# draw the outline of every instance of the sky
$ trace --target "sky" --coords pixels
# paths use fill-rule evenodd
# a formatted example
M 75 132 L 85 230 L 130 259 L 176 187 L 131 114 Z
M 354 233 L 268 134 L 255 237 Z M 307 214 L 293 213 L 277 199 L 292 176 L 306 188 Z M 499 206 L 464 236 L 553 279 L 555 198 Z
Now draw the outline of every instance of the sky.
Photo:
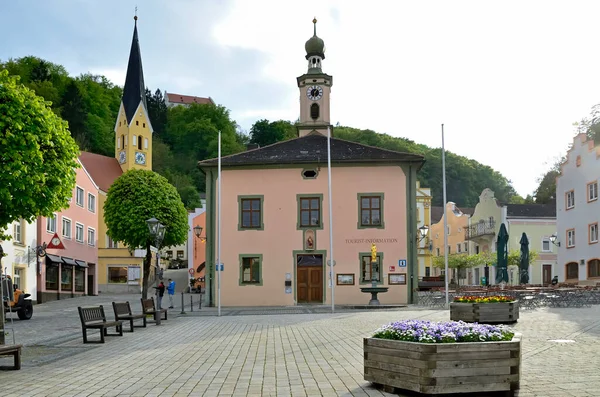
M 138 27 L 146 84 L 151 89 L 197 96 L 208 96 L 231 111 L 232 118 L 247 132 L 258 119 L 295 121 L 299 114 L 299 91 L 295 79 L 307 70 L 304 43 L 313 35 L 312 17 L 317 17 L 317 34 L 325 41 L 326 49 L 323 71 L 333 76 L 331 103 L 332 123 L 385 133 L 436 147 L 441 147 L 441 127 L 444 123 L 446 150 L 471 158 L 502 172 L 522 196 L 533 193 L 542 174 L 566 151 L 574 136 L 573 123 L 588 115 L 592 106 L 600 102 L 600 37 L 597 30 L 598 1 L 498 1 L 302 0 L 162 0 L 44 0 L 22 0 L 0 4 L 0 61 L 32 55 L 63 65 L 73 76 L 88 72 L 105 75 L 116 84 L 123 85 L 131 41 L 134 11 L 137 4 Z

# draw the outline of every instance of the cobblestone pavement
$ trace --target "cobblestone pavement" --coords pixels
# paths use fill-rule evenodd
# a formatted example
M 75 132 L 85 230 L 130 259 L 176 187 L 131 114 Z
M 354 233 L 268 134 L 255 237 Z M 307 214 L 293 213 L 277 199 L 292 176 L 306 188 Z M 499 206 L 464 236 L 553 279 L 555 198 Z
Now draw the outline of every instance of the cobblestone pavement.
M 34 349 L 61 350 L 69 352 L 66 358 L 35 362 L 26 358 L 24 367 L 18 372 L 0 372 L 0 385 L 2 397 L 45 396 L 375 396 L 386 395 L 363 380 L 362 339 L 380 325 L 394 320 L 412 318 L 448 320 L 448 311 L 411 308 L 383 311 L 346 311 L 334 314 L 305 314 L 202 316 L 174 316 L 160 326 L 151 325 L 120 337 L 109 337 L 104 345 L 82 345 L 79 327 L 65 319 L 65 332 L 53 325 L 49 332 L 51 338 L 29 336 L 23 353 Z M 600 388 L 600 306 L 589 308 L 565 309 L 541 309 L 531 312 L 522 312 L 520 321 L 514 327 L 523 334 L 522 378 L 519 397 L 542 396 L 598 396 Z M 47 319 L 40 325 L 64 322 L 55 314 L 59 312 L 78 321 L 77 314 L 57 304 L 53 307 L 36 306 L 36 316 Z M 44 333 L 31 319 L 31 327 Z M 81 300 L 97 301 L 99 297 L 88 297 Z M 61 332 L 72 336 L 60 340 Z

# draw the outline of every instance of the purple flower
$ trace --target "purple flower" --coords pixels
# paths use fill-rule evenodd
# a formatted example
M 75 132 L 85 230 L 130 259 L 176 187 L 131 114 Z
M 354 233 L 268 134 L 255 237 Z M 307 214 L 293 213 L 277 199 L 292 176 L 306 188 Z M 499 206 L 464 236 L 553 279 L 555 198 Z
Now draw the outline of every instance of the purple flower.
M 374 333 L 373 337 L 377 338 L 427 343 L 479 342 L 492 341 L 511 341 L 515 333 L 510 328 L 503 326 L 498 326 L 474 323 L 466 323 L 462 321 L 438 322 L 434 322 L 422 320 L 406 320 L 395 322 L 382 326 Z

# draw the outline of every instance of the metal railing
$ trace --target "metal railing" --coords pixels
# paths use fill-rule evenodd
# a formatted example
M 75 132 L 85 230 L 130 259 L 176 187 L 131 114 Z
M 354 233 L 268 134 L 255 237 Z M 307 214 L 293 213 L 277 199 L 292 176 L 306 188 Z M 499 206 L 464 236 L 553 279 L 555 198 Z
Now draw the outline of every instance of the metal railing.
M 496 224 L 494 218 L 489 218 L 489 221 L 481 221 L 473 225 L 469 226 L 465 229 L 465 240 L 470 240 L 474 238 L 489 235 L 495 235 L 495 230 Z

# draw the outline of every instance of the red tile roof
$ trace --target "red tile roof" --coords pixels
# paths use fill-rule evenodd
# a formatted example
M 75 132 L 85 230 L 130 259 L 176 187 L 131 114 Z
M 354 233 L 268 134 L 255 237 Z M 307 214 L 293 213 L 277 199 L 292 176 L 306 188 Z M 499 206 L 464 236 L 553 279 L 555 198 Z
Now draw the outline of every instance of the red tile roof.
M 116 158 L 101 155 L 87 152 L 81 152 L 79 158 L 85 168 L 96 184 L 102 191 L 107 192 L 112 184 L 123 172 Z
M 211 97 L 207 97 L 209 98 L 184 95 L 171 93 L 167 93 L 167 99 L 169 103 L 174 103 L 191 104 L 195 103 L 200 104 L 213 104 L 214 106 L 214 102 Z

